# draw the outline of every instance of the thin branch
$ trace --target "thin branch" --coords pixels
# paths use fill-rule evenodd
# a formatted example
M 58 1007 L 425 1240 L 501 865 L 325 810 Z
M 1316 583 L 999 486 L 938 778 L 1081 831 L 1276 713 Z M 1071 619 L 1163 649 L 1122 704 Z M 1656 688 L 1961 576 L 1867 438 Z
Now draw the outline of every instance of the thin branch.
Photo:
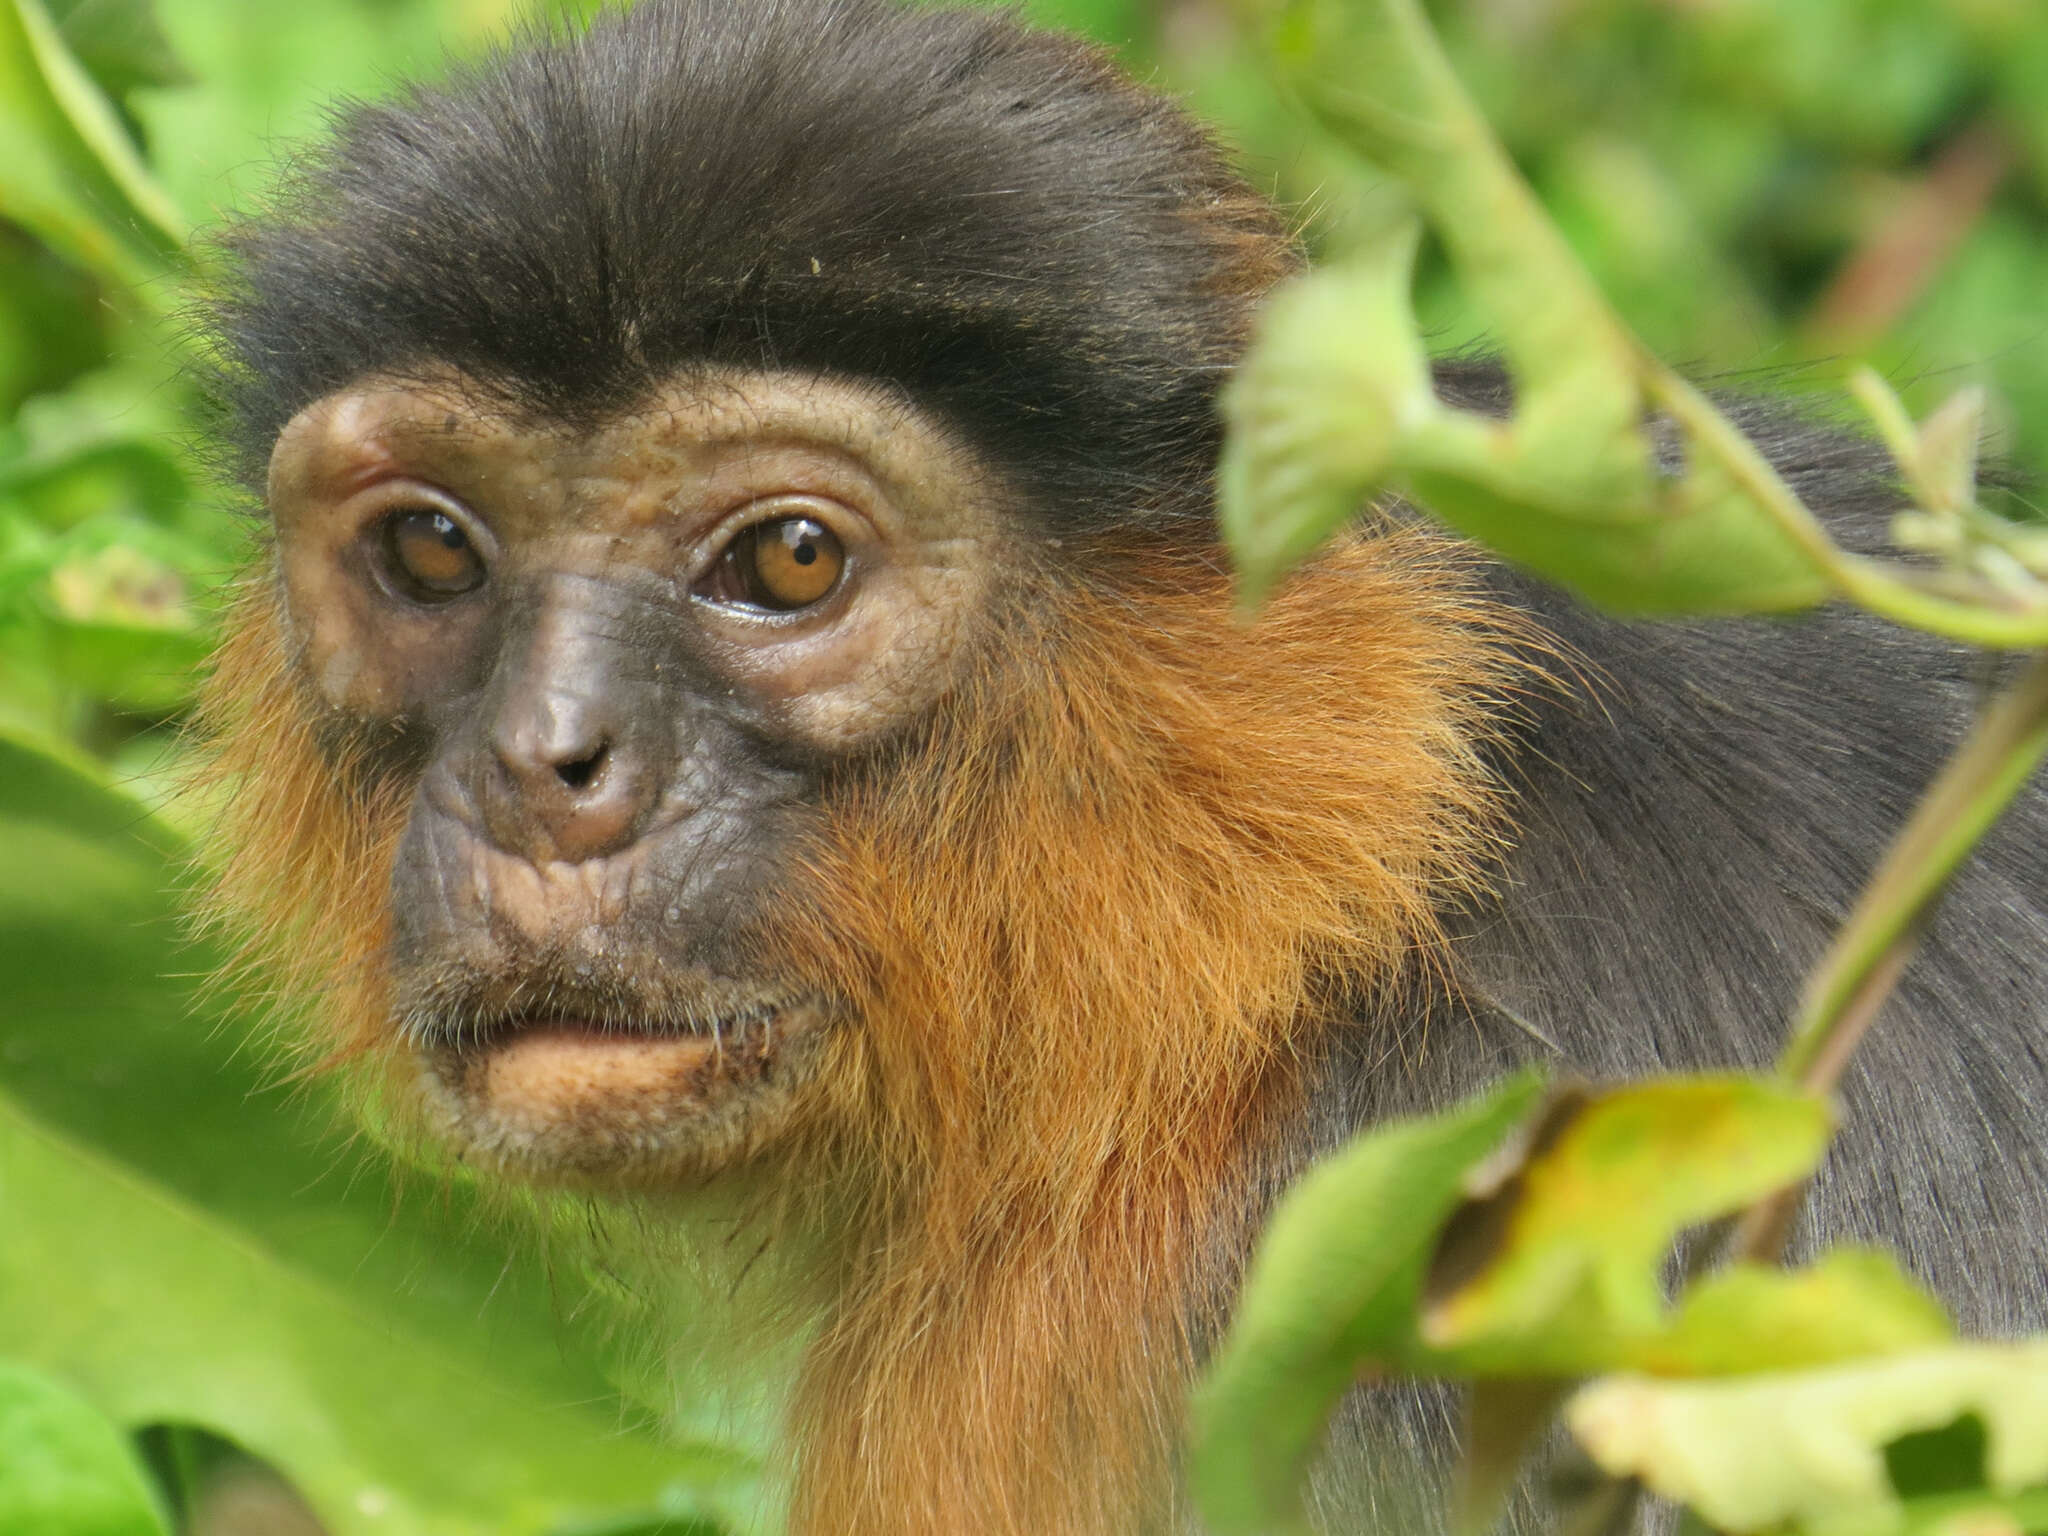
M 1970 734 L 1935 780 L 1884 858 L 1828 952 L 1809 978 L 1779 1071 L 1807 1093 L 1824 1098 L 1835 1090 L 1851 1057 L 1891 996 L 1955 871 L 2048 755 L 2048 652 L 2032 658 L 2020 676 L 1980 715 Z M 1747 1210 L 1732 1226 L 1723 1250 L 1731 1261 L 1772 1262 L 1781 1254 L 1804 1197 L 1804 1184 L 1782 1190 Z
M 1808 980 L 1791 1038 L 1778 1066 L 1781 1073 L 1815 1094 L 1831 1091 L 1847 1055 L 1875 1010 L 1864 984 L 1900 948 L 1909 947 L 1916 927 L 1981 836 L 1992 826 L 2048 753 L 2048 652 L 2031 658 L 2020 676 L 1982 714 L 1967 739 L 1942 770 L 1891 847 L 1825 957 Z
M 1885 334 L 1930 288 L 1981 219 L 1997 189 L 2014 164 L 2014 153 L 1993 124 L 1979 121 L 1945 144 L 1923 178 L 1910 186 L 1828 284 L 1804 326 L 1808 342 L 1820 350 L 1858 352 Z

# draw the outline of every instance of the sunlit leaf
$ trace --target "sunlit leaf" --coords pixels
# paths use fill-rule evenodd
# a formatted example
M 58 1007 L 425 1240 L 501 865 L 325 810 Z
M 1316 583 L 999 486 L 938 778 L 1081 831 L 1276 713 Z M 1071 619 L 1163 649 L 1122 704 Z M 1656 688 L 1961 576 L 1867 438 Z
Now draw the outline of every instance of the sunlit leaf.
M 1426 1344 L 1471 1370 L 1529 1375 L 1577 1375 L 1617 1363 L 1633 1342 L 1661 1334 L 1667 1323 L 1661 1270 L 1675 1236 L 1693 1225 L 1741 1208 L 1811 1171 L 1833 1130 L 1827 1108 L 1809 1096 L 1754 1078 L 1729 1076 L 1652 1080 L 1593 1098 L 1556 1128 L 1499 1192 L 1460 1215 L 1466 1225 L 1498 1237 L 1469 1243 L 1455 1258 L 1457 1275 L 1435 1277 L 1421 1332 Z
M 1602 1380 L 1582 1390 L 1566 1409 L 1567 1424 L 1594 1460 L 1613 1476 L 1638 1477 L 1654 1492 L 1689 1505 L 1717 1529 L 1741 1534 L 1789 1526 L 1815 1534 L 1858 1531 L 1874 1536 L 1930 1526 L 1936 1510 L 1914 1511 L 1903 1505 L 1887 1465 L 1887 1448 L 1907 1436 L 1944 1429 L 1970 1416 L 1982 1427 L 1984 1504 L 2048 1487 L 2048 1342 L 2009 1346 L 1964 1344 L 1866 1363 L 1807 1372 L 1706 1381 L 1662 1381 L 1632 1376 Z M 2036 1496 L 2025 1529 L 2034 1530 L 2047 1505 Z M 1950 1493 L 1944 1519 L 1974 1502 Z
M 1699 1376 L 1800 1368 L 1926 1348 L 1949 1341 L 1953 1331 L 1943 1307 L 1903 1273 L 1891 1255 L 1871 1250 L 1846 1249 L 1829 1252 L 1806 1268 L 1790 1271 L 1760 1265 L 1740 1264 L 1701 1280 L 1686 1292 L 1666 1328 L 1631 1345 L 1623 1364 L 1667 1375 Z

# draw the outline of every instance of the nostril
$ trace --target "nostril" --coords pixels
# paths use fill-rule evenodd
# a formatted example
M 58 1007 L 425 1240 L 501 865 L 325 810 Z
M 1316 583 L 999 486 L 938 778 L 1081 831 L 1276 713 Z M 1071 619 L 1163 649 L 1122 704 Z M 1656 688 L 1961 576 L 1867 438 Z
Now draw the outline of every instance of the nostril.
M 601 773 L 608 755 L 607 748 L 600 746 L 597 750 L 580 760 L 555 764 L 555 771 L 561 782 L 573 791 L 581 791 L 589 787 Z

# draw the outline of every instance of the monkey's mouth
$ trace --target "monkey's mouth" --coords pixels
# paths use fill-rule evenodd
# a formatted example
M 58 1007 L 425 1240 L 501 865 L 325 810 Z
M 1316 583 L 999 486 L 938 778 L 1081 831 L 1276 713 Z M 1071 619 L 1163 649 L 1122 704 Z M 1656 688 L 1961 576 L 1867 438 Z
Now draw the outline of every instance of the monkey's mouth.
M 747 1106 L 779 1087 L 790 1046 L 811 1033 L 821 1010 L 804 999 L 758 998 L 690 1009 L 623 1013 L 615 1007 L 581 1009 L 556 1005 L 537 1011 L 501 1010 L 440 1019 L 406 1028 L 453 1136 L 501 1167 L 543 1181 L 643 1180 L 688 1159 L 699 1161 L 746 1128 Z
M 552 1003 L 543 1008 L 474 1009 L 408 1024 L 406 1032 L 421 1048 L 477 1055 L 517 1046 L 532 1036 L 574 1037 L 599 1045 L 631 1046 L 636 1043 L 661 1042 L 708 1047 L 717 1052 L 729 1044 L 738 1047 L 773 1033 L 774 1025 L 790 1006 L 786 1000 L 765 999 L 691 1010 L 646 1009 L 628 1012 L 611 1003 L 575 1004 Z
M 771 1071 L 783 1005 L 762 1002 L 731 1013 L 680 1023 L 549 1011 L 501 1017 L 440 1048 L 486 1096 L 536 1108 L 549 1104 L 572 1113 L 589 1113 L 595 1100 L 633 1098 L 689 1087 L 706 1095 L 719 1084 L 757 1078 Z

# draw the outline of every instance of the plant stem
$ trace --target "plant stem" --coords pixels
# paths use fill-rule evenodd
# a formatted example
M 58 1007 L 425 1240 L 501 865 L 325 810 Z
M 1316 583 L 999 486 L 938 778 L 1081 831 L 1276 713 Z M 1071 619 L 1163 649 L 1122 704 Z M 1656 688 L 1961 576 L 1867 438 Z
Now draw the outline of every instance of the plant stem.
M 1713 459 L 1849 600 L 1896 623 L 1989 649 L 2029 650 L 2048 645 L 2048 607 L 1986 592 L 1958 599 L 1928 589 L 1911 568 L 1855 555 L 1839 548 L 1760 451 L 1705 396 L 1670 370 L 1646 358 L 1642 365 L 1645 394 L 1685 431 L 1690 442 Z
M 1809 978 L 1790 1040 L 1779 1062 L 1780 1073 L 1816 1095 L 1832 1091 L 1851 1050 L 1879 1008 L 1924 916 L 1974 846 L 2020 790 L 2048 752 L 2048 652 L 2030 658 L 2020 676 L 1982 713 L 1967 739 L 1942 770 L 1887 853 L 1825 957 Z
M 1832 1094 L 1848 1062 L 1899 981 L 1943 892 L 1959 866 L 2048 755 L 2048 652 L 2030 658 L 2020 676 L 1981 713 L 1967 738 L 1940 773 L 1889 850 L 1829 950 L 1807 981 L 1791 1038 L 1779 1062 L 1779 1072 L 1815 1097 Z M 1726 1251 L 1734 1261 L 1772 1262 L 1782 1250 L 1803 1197 L 1803 1185 L 1779 1192 L 1744 1213 L 1729 1235 Z

